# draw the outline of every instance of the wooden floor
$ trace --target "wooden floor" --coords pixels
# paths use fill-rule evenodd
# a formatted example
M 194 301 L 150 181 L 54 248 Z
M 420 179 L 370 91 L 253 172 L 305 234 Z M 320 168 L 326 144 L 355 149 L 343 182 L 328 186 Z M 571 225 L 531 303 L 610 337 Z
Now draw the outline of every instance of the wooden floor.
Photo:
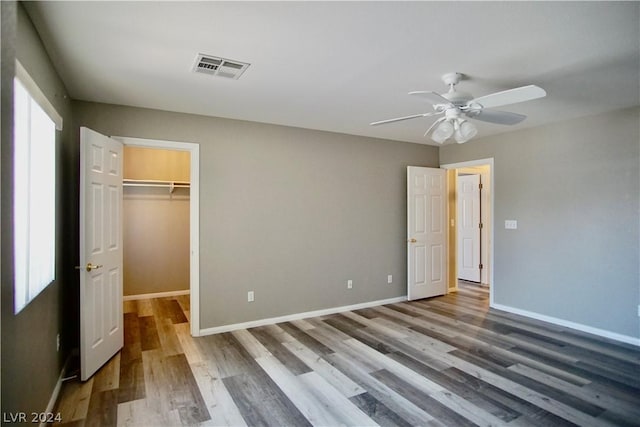
M 133 301 L 125 303 L 125 348 L 88 382 L 65 382 L 58 407 L 64 424 L 100 426 L 247 425 L 252 426 L 363 425 L 436 426 L 498 425 L 521 426 L 640 426 L 640 350 L 538 321 L 488 309 L 488 289 L 464 284 L 457 293 L 425 300 L 395 304 L 197 338 L 189 336 L 188 297 Z

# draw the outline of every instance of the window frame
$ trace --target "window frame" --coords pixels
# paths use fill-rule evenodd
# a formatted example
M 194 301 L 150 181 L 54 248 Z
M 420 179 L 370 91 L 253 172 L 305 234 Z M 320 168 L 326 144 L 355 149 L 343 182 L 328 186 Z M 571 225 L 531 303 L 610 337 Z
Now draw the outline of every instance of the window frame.
M 57 193 L 56 184 L 57 166 L 57 135 L 63 124 L 62 118 L 21 64 L 16 60 L 16 71 L 13 82 L 14 87 L 13 102 L 14 113 L 13 152 L 12 156 L 13 168 L 12 181 L 13 201 L 12 205 L 13 217 L 12 227 L 13 231 L 14 286 L 14 313 L 17 314 L 29 305 L 43 291 L 56 280 L 57 266 Z M 38 218 L 38 211 L 45 214 Z M 38 152 L 44 153 L 44 156 L 37 156 Z M 44 236 L 42 241 L 38 241 L 39 236 Z

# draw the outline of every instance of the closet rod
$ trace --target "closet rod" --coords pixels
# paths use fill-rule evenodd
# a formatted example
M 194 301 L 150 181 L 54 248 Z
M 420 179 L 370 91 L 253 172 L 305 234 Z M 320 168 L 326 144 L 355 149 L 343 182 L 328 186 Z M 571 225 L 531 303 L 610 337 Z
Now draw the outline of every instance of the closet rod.
M 190 183 L 186 181 L 174 181 L 152 180 L 146 180 L 124 179 L 123 182 L 123 186 L 132 187 L 164 187 L 169 188 L 172 193 L 175 188 L 190 188 Z

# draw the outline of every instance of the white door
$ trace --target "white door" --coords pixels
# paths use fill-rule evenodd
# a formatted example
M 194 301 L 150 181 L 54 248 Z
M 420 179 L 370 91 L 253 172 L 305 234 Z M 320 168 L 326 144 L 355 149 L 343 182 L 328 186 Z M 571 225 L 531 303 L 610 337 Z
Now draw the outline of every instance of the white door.
M 80 333 L 81 380 L 86 381 L 106 362 L 123 347 L 122 279 L 123 252 L 122 247 L 122 158 L 123 148 L 121 143 L 84 127 L 80 131 L 81 142 L 80 153 L 81 168 L 80 183 L 80 301 L 81 308 Z
M 469 281 L 480 282 L 480 239 L 480 175 L 464 175 L 458 176 L 457 193 L 458 208 L 457 217 L 458 228 L 457 231 L 458 236 L 457 240 L 458 252 L 457 262 L 458 266 L 458 278 Z
M 407 194 L 408 232 L 407 238 L 408 250 L 408 300 L 412 300 L 445 294 L 447 289 L 447 246 L 446 209 L 447 205 L 446 178 L 445 170 L 430 168 L 408 166 Z

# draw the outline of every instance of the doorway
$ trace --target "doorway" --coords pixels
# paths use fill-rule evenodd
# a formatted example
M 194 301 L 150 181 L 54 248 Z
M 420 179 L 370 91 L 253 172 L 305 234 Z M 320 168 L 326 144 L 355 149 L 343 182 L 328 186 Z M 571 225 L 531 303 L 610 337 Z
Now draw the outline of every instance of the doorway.
M 183 151 L 125 145 L 123 152 L 123 268 L 123 279 L 124 301 L 154 298 L 185 296 L 189 294 L 189 235 L 190 161 L 188 152 Z
M 138 148 L 164 150 L 187 153 L 189 167 L 188 180 L 176 180 L 172 182 L 162 182 L 157 185 L 166 186 L 158 191 L 175 191 L 175 197 L 184 197 L 184 188 L 188 185 L 189 189 L 188 206 L 188 238 L 186 259 L 188 260 L 188 287 L 190 306 L 190 317 L 189 321 L 192 336 L 200 336 L 199 307 L 199 144 L 190 143 L 123 137 L 112 137 L 124 144 L 125 148 Z
M 493 186 L 494 164 L 493 158 L 489 158 L 451 164 L 441 165 L 447 172 L 449 195 L 449 291 L 457 291 L 459 279 L 458 266 L 462 260 L 460 259 L 458 238 L 460 218 L 458 214 L 458 195 L 457 186 L 458 176 L 473 175 L 478 175 L 482 188 L 480 195 L 480 218 L 479 222 L 480 232 L 479 263 L 482 267 L 479 271 L 481 276 L 478 285 L 490 287 L 490 304 L 493 304 L 494 289 L 493 276 L 493 244 L 494 222 L 493 218 L 494 196 Z

